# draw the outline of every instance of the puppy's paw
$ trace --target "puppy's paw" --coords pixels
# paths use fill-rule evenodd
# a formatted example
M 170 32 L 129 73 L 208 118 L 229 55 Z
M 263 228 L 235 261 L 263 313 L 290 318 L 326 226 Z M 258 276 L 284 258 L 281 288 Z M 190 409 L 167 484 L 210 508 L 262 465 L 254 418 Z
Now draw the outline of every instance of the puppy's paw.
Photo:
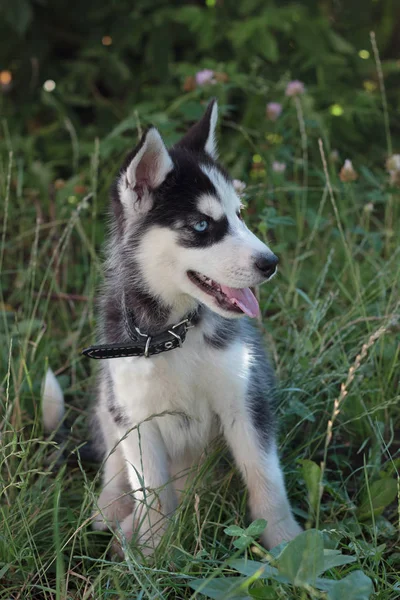
M 119 557 L 124 557 L 124 549 L 128 545 L 135 548 L 140 555 L 147 558 L 152 557 L 160 542 L 167 526 L 167 519 L 151 509 L 148 511 L 134 511 L 125 518 L 116 529 L 115 534 L 115 539 L 113 545 L 113 549 Z
M 116 497 L 116 492 L 111 490 L 103 489 L 93 510 L 93 520 L 92 525 L 93 529 L 105 531 L 110 528 L 115 529 L 119 523 L 122 523 L 128 515 L 132 513 L 134 508 L 134 499 L 128 494 L 122 494 Z
M 273 548 L 283 542 L 289 542 L 303 531 L 302 527 L 298 524 L 291 514 L 282 520 L 273 524 L 268 524 L 266 530 L 263 535 L 263 544 L 269 549 Z

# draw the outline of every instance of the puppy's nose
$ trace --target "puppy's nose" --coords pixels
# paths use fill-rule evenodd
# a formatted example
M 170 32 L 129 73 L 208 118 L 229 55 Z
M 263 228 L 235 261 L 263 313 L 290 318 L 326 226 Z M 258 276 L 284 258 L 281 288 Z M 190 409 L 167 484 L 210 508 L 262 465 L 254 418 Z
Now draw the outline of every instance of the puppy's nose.
M 275 273 L 277 265 L 279 261 L 278 257 L 272 253 L 267 255 L 259 255 L 255 262 L 256 267 L 262 274 L 265 278 L 269 278 Z

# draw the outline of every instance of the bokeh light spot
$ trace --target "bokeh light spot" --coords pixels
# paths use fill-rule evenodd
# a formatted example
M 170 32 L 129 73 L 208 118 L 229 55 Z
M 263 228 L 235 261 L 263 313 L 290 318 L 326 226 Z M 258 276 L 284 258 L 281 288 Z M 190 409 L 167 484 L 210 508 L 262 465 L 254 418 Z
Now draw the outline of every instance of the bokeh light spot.
M 52 92 L 55 90 L 56 86 L 56 84 L 54 80 L 46 80 L 43 85 L 43 89 L 47 92 Z
M 334 104 L 330 106 L 330 113 L 334 116 L 339 116 L 343 115 L 344 111 L 343 107 L 341 105 L 337 104 Z
M 369 58 L 370 56 L 370 52 L 368 50 L 364 49 L 363 49 L 359 51 L 358 54 L 360 58 L 365 60 Z
M 12 79 L 12 74 L 11 72 L 7 70 L 4 70 L 0 72 L 0 84 L 4 85 L 8 85 L 11 83 Z

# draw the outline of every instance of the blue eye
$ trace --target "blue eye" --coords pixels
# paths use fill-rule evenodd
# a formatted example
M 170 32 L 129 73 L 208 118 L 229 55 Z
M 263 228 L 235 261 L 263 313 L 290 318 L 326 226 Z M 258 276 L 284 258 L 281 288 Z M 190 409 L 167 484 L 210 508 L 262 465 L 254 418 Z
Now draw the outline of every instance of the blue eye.
M 207 230 L 209 226 L 209 222 L 206 220 L 202 220 L 195 224 L 193 227 L 196 232 L 203 232 Z

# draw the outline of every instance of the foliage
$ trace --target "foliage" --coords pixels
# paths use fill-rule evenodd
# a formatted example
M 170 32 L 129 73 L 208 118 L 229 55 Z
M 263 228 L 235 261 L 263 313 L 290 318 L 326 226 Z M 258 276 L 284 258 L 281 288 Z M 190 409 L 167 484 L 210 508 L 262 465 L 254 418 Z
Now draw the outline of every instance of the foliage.
M 78 6 L 64 0 L 0 0 L 1 111 L 0 162 L 1 231 L 0 236 L 0 403 L 1 407 L 0 598 L 194 598 L 198 597 L 305 598 L 399 598 L 398 539 L 399 399 L 400 177 L 395 158 L 386 172 L 385 160 L 399 149 L 398 21 L 392 0 L 360 2 L 266 2 L 261 0 L 189 2 L 153 1 L 83 2 Z M 266 553 L 256 541 L 265 522 L 247 523 L 243 485 L 219 447 L 213 448 L 174 518 L 153 563 L 138 563 L 135 548 L 126 548 L 124 562 L 114 562 L 109 535 L 90 531 L 91 506 L 98 486 L 98 468 L 82 465 L 73 451 L 64 465 L 54 440 L 43 440 L 39 402 L 43 375 L 50 362 L 68 397 L 71 450 L 85 439 L 88 407 L 95 389 L 93 367 L 80 357 L 79 349 L 93 341 L 109 186 L 123 158 L 147 123 L 156 123 L 169 145 L 175 142 L 212 94 L 218 97 L 222 113 L 220 157 L 235 177 L 248 183 L 243 196 L 248 224 L 280 257 L 280 271 L 273 283 L 260 289 L 264 334 L 279 377 L 280 448 L 291 501 L 307 532 L 286 546 Z M 387 96 L 382 96 L 369 31 L 376 30 Z M 289 83 L 304 82 L 305 92 L 286 96 Z M 211 69 L 208 81 L 196 83 L 196 73 Z M 46 79 L 57 83 L 53 92 L 42 89 Z M 112 45 L 102 45 L 104 36 L 111 36 Z M 358 56 L 364 48 L 370 58 Z
M 400 21 L 393 17 L 393 1 L 358 0 L 343 4 L 313 0 L 300 3 L 257 0 L 221 0 L 187 2 L 156 0 L 149 5 L 148 0 L 103 2 L 85 1 L 72 9 L 66 0 L 15 0 L 11 3 L 1 0 L 0 5 L 0 43 L 1 69 L 9 70 L 14 78 L 3 96 L 1 111 L 6 117 L 10 131 L 19 137 L 18 149 L 22 151 L 30 169 L 38 155 L 63 175 L 78 167 L 78 160 L 90 156 L 92 139 L 98 135 L 102 139 L 124 120 L 124 131 L 135 131 L 138 117 L 144 125 L 151 121 L 164 126 L 171 142 L 174 138 L 176 125 L 184 119 L 189 121 L 199 115 L 198 100 L 209 96 L 209 90 L 194 89 L 177 100 L 177 90 L 184 85 L 185 79 L 205 67 L 227 75 L 229 83 L 216 91 L 231 121 L 256 131 L 267 99 L 282 100 L 285 86 L 290 77 L 304 80 L 310 93 L 309 134 L 316 134 L 321 120 L 333 146 L 345 152 L 362 153 L 367 142 L 371 150 L 370 157 L 381 159 L 385 133 L 382 124 L 378 79 L 369 40 L 369 30 L 373 24 L 383 59 L 383 68 L 387 79 L 389 103 L 395 116 L 400 104 L 398 54 Z M 125 150 L 130 141 L 114 136 L 102 150 L 103 155 Z M 72 166 L 70 149 L 66 141 L 80 140 Z M 54 92 L 43 92 L 43 82 L 53 80 L 57 83 Z M 397 116 L 392 124 L 398 136 L 400 123 Z M 231 141 L 227 135 L 226 148 Z

